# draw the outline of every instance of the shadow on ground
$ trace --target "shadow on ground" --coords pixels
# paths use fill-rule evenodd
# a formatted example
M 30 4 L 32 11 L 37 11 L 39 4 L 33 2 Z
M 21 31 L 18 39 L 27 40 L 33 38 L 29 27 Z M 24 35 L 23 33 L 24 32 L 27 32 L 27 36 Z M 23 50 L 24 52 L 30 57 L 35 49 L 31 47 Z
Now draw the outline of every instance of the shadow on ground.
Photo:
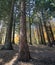
M 30 52 L 32 59 L 29 60 L 29 62 L 22 62 L 18 61 L 18 57 L 13 64 L 14 65 L 55 65 L 55 47 L 51 48 L 49 47 L 43 46 L 39 45 L 41 46 L 31 46 L 29 47 L 31 54 Z
M 24 62 L 18 61 L 18 57 L 13 64 L 14 65 L 55 65 L 55 59 L 54 61 L 50 58 L 48 58 L 36 59 L 33 58 L 28 61 L 30 62 Z
M 16 50 L 0 50 L 0 65 L 11 65 L 10 62 L 13 63 L 10 61 L 14 61 L 14 57 L 17 55 L 18 51 Z M 1 44 L 0 49 L 2 46 Z M 16 46 L 15 47 L 16 49 Z
M 51 48 L 46 46 L 38 45 L 40 46 L 29 46 L 30 52 L 32 59 L 29 60 L 29 62 L 24 62 L 18 61 L 18 49 L 19 49 L 17 45 L 12 46 L 14 47 L 14 50 L 0 50 L 0 65 L 55 65 L 55 47 Z

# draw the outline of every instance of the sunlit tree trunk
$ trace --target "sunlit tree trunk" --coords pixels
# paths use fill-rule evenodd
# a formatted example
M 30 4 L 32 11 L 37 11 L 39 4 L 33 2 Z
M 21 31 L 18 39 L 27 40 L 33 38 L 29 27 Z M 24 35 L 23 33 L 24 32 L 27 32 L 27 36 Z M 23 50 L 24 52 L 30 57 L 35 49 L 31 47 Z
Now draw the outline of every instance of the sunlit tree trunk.
M 41 18 L 40 17 L 39 28 L 41 39 L 41 44 L 45 44 L 46 45 L 44 34 L 42 22 Z
M 12 29 L 13 19 L 13 14 L 14 4 L 14 0 L 11 0 L 11 6 L 10 15 L 10 19 L 8 23 L 6 35 L 5 42 L 5 44 L 2 48 L 2 49 L 7 50 L 12 50 L 13 48 L 11 42 Z
M 49 31 L 47 26 L 48 24 L 47 25 L 46 20 L 43 12 L 42 10 L 42 14 L 44 26 L 47 34 L 48 41 L 48 45 L 51 47 L 52 47 L 52 43 L 51 43 Z M 50 32 L 51 32 L 51 31 L 50 30 Z M 51 35 L 52 35 L 52 34 L 51 33 Z
M 29 26 L 30 32 L 29 33 L 30 41 L 30 45 L 32 45 L 31 33 L 31 23 L 30 14 L 31 16 L 30 11 L 30 0 L 29 1 Z
M 20 38 L 19 51 L 19 56 L 18 60 L 23 61 L 28 61 L 30 58 L 29 48 L 27 43 L 27 39 L 26 28 L 26 6 L 25 8 L 26 4 L 25 1 L 27 0 L 21 0 L 21 13 L 20 26 Z
M 37 33 L 38 37 L 38 42 L 40 45 L 41 41 L 40 33 L 39 26 L 39 22 L 36 26 Z

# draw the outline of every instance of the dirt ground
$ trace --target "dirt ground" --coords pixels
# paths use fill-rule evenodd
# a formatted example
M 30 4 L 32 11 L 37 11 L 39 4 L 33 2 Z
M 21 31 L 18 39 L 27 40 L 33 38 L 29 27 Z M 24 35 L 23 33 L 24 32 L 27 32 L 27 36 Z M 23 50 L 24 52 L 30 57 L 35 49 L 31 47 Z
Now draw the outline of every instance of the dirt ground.
M 29 45 L 30 52 L 32 59 L 31 58 L 29 62 L 22 62 L 18 61 L 18 49 L 19 49 L 17 45 L 13 45 L 14 49 L 15 50 L 0 50 L 0 65 L 55 65 L 55 46 L 51 48 L 47 46 L 42 45 L 30 46 Z M 1 44 L 0 47 L 1 49 Z

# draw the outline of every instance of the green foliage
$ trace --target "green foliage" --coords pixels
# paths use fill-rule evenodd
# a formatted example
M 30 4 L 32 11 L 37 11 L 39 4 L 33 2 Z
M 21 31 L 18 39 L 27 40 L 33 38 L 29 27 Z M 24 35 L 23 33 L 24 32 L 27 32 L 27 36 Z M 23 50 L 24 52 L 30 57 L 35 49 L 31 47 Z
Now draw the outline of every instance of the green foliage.
M 10 10 L 11 4 L 11 0 L 0 0 L 0 19 L 3 19 L 8 17 Z
M 54 0 L 35 0 L 36 10 L 46 9 L 44 10 L 50 9 L 50 11 L 54 11 L 55 9 L 55 4 Z

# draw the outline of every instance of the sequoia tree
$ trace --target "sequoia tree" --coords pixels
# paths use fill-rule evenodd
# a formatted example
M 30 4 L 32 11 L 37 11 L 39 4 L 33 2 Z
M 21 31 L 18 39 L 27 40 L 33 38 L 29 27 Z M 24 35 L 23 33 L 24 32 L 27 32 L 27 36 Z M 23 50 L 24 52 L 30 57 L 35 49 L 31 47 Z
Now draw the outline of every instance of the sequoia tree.
M 25 8 L 26 4 L 26 0 L 21 0 L 21 11 L 20 24 L 20 38 L 19 51 L 19 56 L 18 60 L 23 61 L 28 61 L 30 58 L 29 48 L 27 43 L 27 39 L 26 28 L 26 6 Z

